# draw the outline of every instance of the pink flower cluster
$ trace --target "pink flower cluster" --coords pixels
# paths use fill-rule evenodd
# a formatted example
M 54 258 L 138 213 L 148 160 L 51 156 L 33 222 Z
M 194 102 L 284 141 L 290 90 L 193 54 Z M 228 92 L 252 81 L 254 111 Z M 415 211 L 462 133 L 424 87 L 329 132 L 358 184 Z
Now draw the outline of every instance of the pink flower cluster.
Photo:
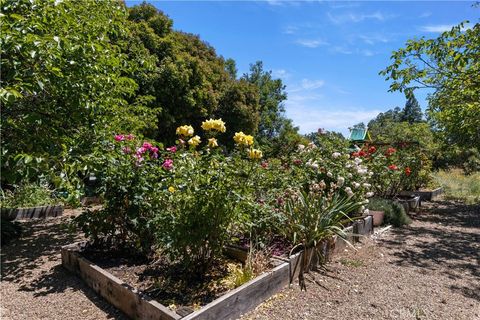
M 118 142 L 127 140 L 130 141 L 134 139 L 135 138 L 134 135 L 130 134 L 126 135 L 120 134 L 116 135 L 115 134 L 114 140 Z
M 143 145 L 136 150 L 135 157 L 137 158 L 137 162 L 141 162 L 145 159 L 143 157 L 145 153 L 148 153 L 151 159 L 157 159 L 158 157 L 158 151 L 159 151 L 158 147 L 154 147 L 151 143 L 147 142 L 144 142 Z

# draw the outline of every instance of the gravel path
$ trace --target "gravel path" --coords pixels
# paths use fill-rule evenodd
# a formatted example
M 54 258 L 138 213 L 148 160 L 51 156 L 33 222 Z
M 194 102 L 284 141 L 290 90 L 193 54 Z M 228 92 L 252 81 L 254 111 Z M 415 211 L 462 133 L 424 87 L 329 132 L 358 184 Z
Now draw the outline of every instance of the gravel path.
M 315 274 L 316 283 L 307 283 L 307 291 L 301 292 L 297 286 L 285 289 L 279 294 L 246 315 L 245 319 L 403 319 L 480 320 L 480 205 L 467 206 L 456 203 L 439 201 L 434 203 L 425 203 L 422 214 L 408 227 L 400 229 L 393 229 L 375 240 L 366 241 L 357 252 L 348 252 L 336 257 L 328 267 L 329 271 L 323 275 Z
M 301 292 L 297 285 L 285 289 L 253 311 L 245 315 L 244 319 L 453 319 L 480 320 L 480 206 L 467 206 L 450 202 L 425 203 L 425 211 L 407 228 L 391 230 L 376 239 L 365 241 L 356 252 L 350 250 L 335 258 L 328 266 L 329 271 L 324 274 L 312 274 L 316 281 L 307 283 L 307 291 Z M 126 319 L 122 314 L 99 297 L 76 277 L 70 274 L 61 267 L 60 246 L 81 239 L 67 231 L 66 224 L 75 211 L 67 211 L 65 217 L 23 223 L 26 229 L 22 238 L 3 248 L 1 254 L 2 280 L 0 286 L 1 300 L 0 319 Z
M 80 211 L 66 210 L 63 217 L 32 221 L 22 223 L 24 230 L 21 238 L 2 248 L 1 257 L 1 282 L 0 286 L 1 300 L 0 319 L 5 320 L 33 320 L 80 319 L 84 320 L 119 319 L 126 319 L 118 310 L 111 306 L 85 285 L 82 281 L 65 270 L 61 265 L 60 247 L 81 239 L 79 236 L 72 235 L 68 230 L 67 224 L 73 215 Z

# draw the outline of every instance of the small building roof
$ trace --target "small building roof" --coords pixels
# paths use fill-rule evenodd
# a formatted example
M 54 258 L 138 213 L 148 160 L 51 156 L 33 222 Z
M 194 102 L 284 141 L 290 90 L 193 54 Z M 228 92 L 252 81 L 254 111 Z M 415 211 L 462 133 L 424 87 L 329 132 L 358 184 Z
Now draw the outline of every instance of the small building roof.
M 361 128 L 354 128 L 352 129 L 351 130 L 349 140 L 354 141 L 360 141 L 371 140 L 370 135 L 368 132 L 368 128 L 363 129 Z

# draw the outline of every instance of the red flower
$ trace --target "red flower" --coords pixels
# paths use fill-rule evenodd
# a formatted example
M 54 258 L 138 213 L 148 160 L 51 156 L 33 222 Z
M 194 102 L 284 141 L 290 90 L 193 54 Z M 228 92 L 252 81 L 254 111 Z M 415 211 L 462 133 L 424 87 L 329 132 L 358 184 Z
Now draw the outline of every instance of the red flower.
M 389 156 L 396 152 L 396 149 L 391 147 L 389 147 L 385 153 L 386 156 Z
M 405 171 L 406 176 L 409 176 L 411 174 L 411 170 L 408 166 L 407 168 L 406 166 Z
M 354 152 L 350 155 L 353 157 L 358 157 L 359 155 L 359 153 L 358 152 Z
M 365 157 L 367 154 L 365 151 L 361 150 L 358 152 L 358 156 L 363 157 Z
M 302 160 L 298 159 L 296 159 L 292 162 L 296 165 L 300 165 L 302 162 Z
M 376 151 L 376 147 L 375 146 L 371 146 L 368 151 L 370 154 L 377 152 Z
M 391 170 L 398 170 L 398 167 L 396 165 L 392 164 L 393 165 L 389 165 L 388 168 Z
M 266 169 L 267 167 L 268 169 L 268 165 L 269 165 L 267 161 L 263 161 L 261 164 L 262 168 Z

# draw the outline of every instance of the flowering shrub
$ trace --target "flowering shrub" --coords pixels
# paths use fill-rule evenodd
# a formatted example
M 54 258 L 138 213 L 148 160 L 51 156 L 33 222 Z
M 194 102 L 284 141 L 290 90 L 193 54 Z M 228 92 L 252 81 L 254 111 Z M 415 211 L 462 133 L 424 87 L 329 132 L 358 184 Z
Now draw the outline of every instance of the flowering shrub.
M 378 196 L 385 197 L 393 197 L 403 190 L 416 190 L 428 184 L 430 179 L 430 164 L 419 148 L 408 147 L 401 144 L 396 148 L 387 146 L 383 147 L 368 146 L 356 153 L 351 155 L 360 157 L 372 172 L 372 181 L 373 189 Z

